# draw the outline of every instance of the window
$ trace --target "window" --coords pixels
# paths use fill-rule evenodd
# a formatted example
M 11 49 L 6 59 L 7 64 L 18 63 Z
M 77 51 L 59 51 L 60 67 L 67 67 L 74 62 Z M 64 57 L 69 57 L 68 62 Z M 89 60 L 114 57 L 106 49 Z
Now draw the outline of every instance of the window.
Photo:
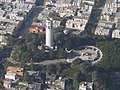
M 49 27 L 48 25 L 48 29 L 51 29 L 50 25 Z
M 80 24 L 80 27 L 84 26 L 82 25 L 84 24 Z
M 75 26 L 73 23 L 72 25 L 73 29 Z

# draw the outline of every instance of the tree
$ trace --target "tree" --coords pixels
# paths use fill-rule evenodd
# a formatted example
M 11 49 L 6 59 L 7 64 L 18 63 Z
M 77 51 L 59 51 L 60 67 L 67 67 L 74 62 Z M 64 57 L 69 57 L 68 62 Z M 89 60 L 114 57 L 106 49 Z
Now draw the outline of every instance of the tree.
M 3 81 L 0 77 L 0 86 L 1 90 L 5 90 L 3 86 Z
M 40 22 L 38 18 L 36 17 L 34 17 L 33 20 L 33 22 L 35 22 L 39 23 Z
M 29 73 L 26 71 L 24 72 L 23 81 L 28 82 L 29 80 Z
M 73 80 L 69 78 L 66 80 L 66 90 L 73 90 Z
M 59 48 L 56 54 L 58 55 L 56 55 L 58 59 L 65 58 L 66 58 L 66 52 L 64 48 L 60 48 L 60 50 Z
M 77 90 L 78 90 L 79 86 L 79 83 L 86 80 L 85 79 L 85 78 L 83 74 L 79 71 L 80 72 L 76 72 L 73 76 L 73 81 L 74 89 Z
M 11 53 L 10 57 L 19 62 L 21 59 L 22 50 L 21 46 L 16 45 L 13 49 Z
M 73 66 L 79 65 L 84 62 L 84 60 L 83 62 L 80 58 L 76 58 L 73 62 L 73 64 L 72 62 Z
M 96 90 L 108 90 L 107 87 L 107 85 L 109 81 L 107 79 L 108 75 L 106 75 L 107 73 L 100 72 L 96 71 L 95 70 L 92 74 L 92 79 L 94 83 L 95 89 Z M 107 84 L 106 85 L 106 83 L 107 83 Z
M 48 65 L 47 68 L 47 72 L 50 74 L 56 74 L 56 69 L 57 71 L 56 67 L 57 69 L 56 65 L 52 64 L 50 65 Z
M 0 50 L 0 63 L 2 60 L 2 50 Z
M 21 60 L 20 63 L 23 68 L 27 62 L 29 62 L 32 57 L 30 53 L 24 52 L 23 52 L 21 56 Z

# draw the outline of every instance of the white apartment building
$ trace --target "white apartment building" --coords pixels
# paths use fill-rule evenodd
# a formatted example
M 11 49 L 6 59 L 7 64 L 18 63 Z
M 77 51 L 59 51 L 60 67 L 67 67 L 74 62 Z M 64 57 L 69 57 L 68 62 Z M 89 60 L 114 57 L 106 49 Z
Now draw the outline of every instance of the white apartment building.
M 0 0 L 0 2 L 10 3 L 13 2 L 22 3 L 26 1 L 24 0 Z
M 6 79 L 10 79 L 15 80 L 17 79 L 17 75 L 15 73 L 11 73 L 7 72 L 5 76 Z
M 112 38 L 120 38 L 120 30 L 118 29 L 114 30 L 113 30 L 112 34 Z

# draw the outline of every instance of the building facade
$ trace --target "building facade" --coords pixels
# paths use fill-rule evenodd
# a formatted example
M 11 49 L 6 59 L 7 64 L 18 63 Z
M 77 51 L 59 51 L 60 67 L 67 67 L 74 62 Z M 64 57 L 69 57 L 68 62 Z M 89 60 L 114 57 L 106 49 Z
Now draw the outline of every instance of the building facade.
M 53 48 L 53 20 L 51 18 L 47 18 L 46 21 L 46 46 L 50 47 L 48 48 Z

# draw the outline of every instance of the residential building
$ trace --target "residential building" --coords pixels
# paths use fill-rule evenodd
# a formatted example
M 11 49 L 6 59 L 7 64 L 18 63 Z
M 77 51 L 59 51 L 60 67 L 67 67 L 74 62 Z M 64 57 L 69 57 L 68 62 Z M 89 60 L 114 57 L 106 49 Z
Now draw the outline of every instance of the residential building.
M 65 90 L 65 81 L 67 80 L 63 79 L 61 78 L 63 77 L 59 77 L 59 79 L 55 80 L 55 84 L 54 89 L 57 90 Z
M 54 1 L 48 0 L 45 2 L 45 6 L 49 5 L 53 5 L 57 7 L 66 7 L 71 6 L 70 0 L 58 0 Z
M 112 34 L 112 38 L 119 38 L 120 40 L 120 29 L 115 29 L 117 30 L 113 30 Z
M 115 26 L 115 28 L 120 29 L 120 6 L 119 8 L 118 6 L 117 11 L 114 18 Z
M 25 3 L 29 3 L 34 4 L 36 3 L 36 0 L 25 0 Z
M 114 15 L 117 11 L 117 5 L 116 1 L 118 0 L 106 0 L 106 2 L 101 15 L 101 20 L 106 21 L 113 21 L 114 19 L 113 20 L 114 16 Z
M 7 22 L 1 21 L 0 24 L 0 34 L 11 34 L 11 35 L 15 33 L 16 26 L 12 24 Z
M 78 29 L 76 30 L 84 31 L 85 29 L 86 23 L 87 25 L 88 19 L 87 18 L 73 17 L 73 19 L 67 21 L 66 24 L 66 28 L 71 29 Z
M 100 20 L 96 29 L 95 32 L 96 35 L 101 35 L 108 36 L 114 38 L 119 38 L 119 34 L 120 24 L 120 10 L 119 3 L 120 1 L 118 0 L 106 0 L 106 2 L 102 12 Z
M 12 79 L 5 79 L 4 82 L 4 84 L 3 84 L 5 88 L 10 89 L 12 88 Z
M 70 7 L 59 8 L 58 11 L 60 17 L 65 17 L 74 16 L 75 14 L 75 10 L 76 12 L 77 7 L 69 6 Z
M 106 0 L 105 7 L 111 8 L 112 6 L 112 8 L 117 7 L 117 1 L 119 0 Z
M 28 84 L 28 89 L 26 90 L 41 90 L 41 83 L 36 83 L 36 82 L 32 84 Z
M 79 86 L 79 90 L 93 90 L 93 82 L 81 82 Z
M 4 16 L 6 12 L 5 11 L 0 9 L 0 18 L 4 17 Z
M 77 12 L 76 11 L 76 15 L 75 17 L 75 13 L 72 19 L 67 20 L 66 25 L 66 29 L 72 30 L 70 29 L 80 30 L 80 32 L 84 31 L 87 23 L 88 23 L 90 15 L 91 15 L 91 12 L 94 4 L 94 0 L 88 1 L 90 0 L 82 0 L 81 3 L 80 7 L 76 10 Z
M 18 75 L 19 76 L 23 76 L 23 68 L 19 67 L 15 67 L 9 66 L 7 69 L 8 74 L 9 73 L 13 73 Z
M 66 83 L 66 79 L 65 79 L 61 77 L 60 76 L 57 80 L 55 75 L 49 75 L 51 76 L 47 75 L 46 79 L 45 84 L 49 86 L 43 90 L 65 90 Z
M 5 76 L 4 83 L 5 84 L 3 84 L 5 88 L 9 89 L 13 88 L 13 85 L 11 84 L 17 84 L 18 80 L 19 82 L 19 77 L 22 76 L 23 76 L 23 68 L 19 67 L 15 67 L 9 66 L 7 69 Z
M 5 75 L 5 78 L 8 79 L 16 80 L 17 78 L 17 77 L 16 73 L 11 73 L 7 72 Z
M 0 7 L 0 34 L 5 35 L 5 34 L 9 34 L 13 35 L 11 34 L 16 34 L 16 33 L 18 30 L 23 24 L 27 17 L 27 15 L 31 13 L 32 9 L 34 6 L 34 4 L 28 3 L 23 3 L 21 2 L 25 0 L 16 0 L 12 1 L 15 3 L 11 3 L 12 2 L 9 0 L 1 0 L 1 2 L 6 2 L 8 3 L 2 3 Z M 10 1 L 10 4 L 9 2 Z
M 115 27 L 112 33 L 112 38 L 120 38 L 120 6 L 119 8 L 118 6 L 117 11 L 115 15 L 114 21 L 115 23 Z
M 56 18 L 57 19 L 53 19 L 53 27 L 56 28 L 60 26 L 61 20 Z
M 56 77 L 56 75 L 48 75 L 47 73 L 45 83 L 46 84 L 49 86 L 50 85 L 54 85 Z
M 106 36 L 110 36 L 110 28 L 101 27 L 97 27 L 95 33 L 95 35 L 101 35 Z
M 120 7 L 120 0 L 117 0 L 116 4 L 117 2 L 117 7 Z
M 12 2 L 12 0 L 0 0 L 0 2 L 6 2 L 4 3 L 8 2 Z
M 84 0 L 81 2 L 85 3 L 89 3 L 88 4 L 94 5 L 95 1 L 93 0 Z
M 98 24 L 97 28 L 95 30 L 95 35 L 97 35 L 110 36 L 111 34 L 113 26 L 114 28 L 114 23 L 108 22 L 101 22 L 101 20 Z
M 29 31 L 32 33 L 36 33 L 45 32 L 45 27 L 44 26 L 39 24 L 40 23 L 33 23 L 30 27 Z
M 0 35 L 0 46 L 4 46 L 7 45 L 7 37 L 3 35 Z
M 7 3 L 15 2 L 16 3 L 24 3 L 28 2 L 31 3 L 35 3 L 37 1 L 35 0 L 0 0 L 0 2 Z

